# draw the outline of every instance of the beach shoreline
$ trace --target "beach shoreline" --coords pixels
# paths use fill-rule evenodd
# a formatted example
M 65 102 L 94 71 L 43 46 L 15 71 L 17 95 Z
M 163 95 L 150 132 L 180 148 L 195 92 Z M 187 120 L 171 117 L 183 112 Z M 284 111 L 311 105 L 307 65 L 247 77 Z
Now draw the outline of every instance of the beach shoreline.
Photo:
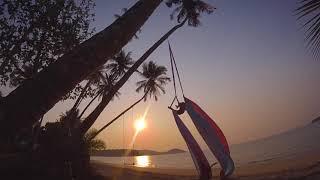
M 280 159 L 273 159 L 265 161 L 237 166 L 235 172 L 229 179 L 249 180 L 258 179 L 295 179 L 320 180 L 320 155 L 315 153 L 311 154 L 307 154 L 299 155 L 289 158 Z M 178 179 L 197 179 L 197 174 L 196 170 L 190 169 L 168 168 L 146 168 L 131 166 L 117 165 L 99 162 L 97 161 L 91 161 L 92 166 L 95 171 L 99 174 L 109 179 Z M 213 168 L 213 175 L 214 179 L 219 179 L 219 168 Z

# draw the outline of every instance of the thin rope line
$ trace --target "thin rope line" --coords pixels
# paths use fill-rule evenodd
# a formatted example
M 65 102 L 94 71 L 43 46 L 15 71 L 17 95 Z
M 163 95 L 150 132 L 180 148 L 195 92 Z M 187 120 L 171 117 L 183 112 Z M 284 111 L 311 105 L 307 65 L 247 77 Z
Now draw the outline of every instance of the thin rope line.
M 169 49 L 170 57 L 170 61 L 172 74 L 174 89 L 175 95 L 175 99 L 177 96 L 176 86 L 175 79 L 175 75 L 173 65 L 173 58 L 171 48 L 169 41 L 168 40 Z
M 176 63 L 175 58 L 174 58 L 172 50 L 170 45 L 169 43 L 169 48 L 171 57 L 172 57 L 171 61 L 173 61 L 175 68 L 178 78 L 180 86 L 183 96 L 184 98 L 184 91 L 182 85 L 181 80 L 178 69 Z M 175 85 L 175 80 L 174 83 Z

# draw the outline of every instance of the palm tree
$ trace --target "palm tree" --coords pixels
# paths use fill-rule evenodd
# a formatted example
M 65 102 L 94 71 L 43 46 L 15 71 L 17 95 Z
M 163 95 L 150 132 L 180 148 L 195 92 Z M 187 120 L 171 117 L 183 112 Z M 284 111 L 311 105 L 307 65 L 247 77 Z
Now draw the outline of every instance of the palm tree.
M 147 96 L 145 95 L 149 94 L 149 98 L 153 97 L 156 101 L 158 100 L 158 96 L 160 93 L 160 91 L 165 94 L 165 90 L 163 86 L 169 82 L 170 78 L 166 76 L 167 69 L 163 66 L 158 66 L 155 62 L 151 61 L 148 63 L 143 64 L 142 68 L 143 70 L 141 74 L 143 80 L 137 82 L 136 85 L 138 86 L 136 90 L 139 93 L 142 89 L 145 94 L 144 99 L 146 102 Z
M 1 137 L 5 138 L 9 136 L 13 137 L 16 131 L 25 127 L 30 127 L 45 113 L 49 110 L 66 94 L 73 89 L 75 85 L 81 81 L 98 67 L 104 64 L 127 44 L 160 4 L 163 0 L 138 0 L 124 15 L 109 26 L 61 57 L 36 76 L 22 84 L 7 96 L 4 101 L 5 105 L 1 109 L 2 118 L 0 120 L 3 125 L 1 128 Z M 50 82 L 50 86 L 46 85 Z
M 83 99 L 85 98 L 86 92 L 91 85 L 101 86 L 100 85 L 100 83 L 104 77 L 103 75 L 106 68 L 103 66 L 101 66 L 87 77 L 87 81 L 86 85 L 82 88 L 81 92 L 76 101 L 71 109 L 73 110 L 77 109 Z
M 182 27 L 185 23 L 187 21 L 194 21 L 201 22 L 197 19 L 201 16 L 197 15 L 199 16 L 186 15 L 186 17 L 182 22 L 175 26 L 171 29 L 165 34 L 154 44 L 146 51 L 122 77 L 113 87 L 108 94 L 104 99 L 99 105 L 101 108 L 105 108 L 109 103 L 112 99 L 116 92 L 118 92 L 120 88 L 124 85 L 134 72 L 136 72 L 140 65 L 167 39 L 172 34 L 178 29 Z M 80 132 L 84 133 L 92 126 L 100 114 L 103 110 L 103 109 L 98 113 L 94 111 L 84 120 L 80 127 L 81 128 Z M 207 9 L 205 10 L 199 11 L 201 10 L 196 10 L 194 11 L 199 13 L 202 12 L 212 13 L 213 9 L 210 5 L 205 5 L 207 6 L 202 6 L 200 7 Z M 189 3 L 184 3 L 190 1 L 194 1 L 192 0 L 184 0 L 182 4 L 183 5 L 189 5 Z M 196 5 L 198 6 L 194 6 L 192 7 L 197 8 L 200 6 Z M 191 18 L 196 18 L 193 20 L 188 20 Z M 190 10 L 186 12 L 194 12 Z M 205 3 L 201 1 L 203 5 Z M 179 18 L 177 17 L 177 18 L 179 22 Z M 196 0 L 199 1 L 201 0 Z
M 166 5 L 171 8 L 174 3 L 177 7 L 175 8 L 170 16 L 172 20 L 177 13 L 177 20 L 180 24 L 184 19 L 187 19 L 188 23 L 188 25 L 196 27 L 200 25 L 201 24 L 199 19 L 201 14 L 205 12 L 205 13 L 210 14 L 217 8 L 215 8 L 208 4 L 200 0 L 167 0 Z
M 115 77 L 117 76 L 109 76 L 107 72 L 106 71 L 104 78 L 103 80 L 102 78 L 102 83 L 97 86 L 97 90 L 96 94 L 87 105 L 83 110 L 79 116 L 79 118 L 82 118 L 83 115 L 90 106 L 97 98 L 101 98 L 101 99 L 108 94 L 108 93 L 111 89 L 117 79 Z M 114 95 L 117 97 L 119 97 L 120 96 L 120 92 L 118 92 Z
M 79 126 L 81 121 L 81 119 L 79 117 L 79 110 L 77 109 L 73 111 L 70 111 L 72 110 L 67 111 L 64 113 L 60 115 L 59 122 L 61 123 L 62 127 L 68 129 L 69 131 Z
M 92 136 L 92 138 L 96 137 L 102 131 L 109 126 L 118 119 L 124 114 L 135 106 L 143 100 L 146 101 L 149 94 L 150 99 L 152 96 L 157 101 L 160 94 L 160 92 L 165 93 L 165 90 L 163 86 L 169 81 L 170 81 L 170 78 L 166 76 L 167 69 L 163 66 L 158 66 L 155 62 L 151 61 L 148 63 L 143 64 L 142 68 L 143 70 L 141 74 L 143 80 L 140 81 L 135 84 L 139 87 L 137 87 L 136 91 L 139 92 L 143 89 L 144 94 L 142 97 L 126 109 L 113 119 L 100 129 Z
M 131 52 L 126 53 L 123 49 L 117 54 L 115 55 L 105 67 L 106 70 L 108 70 L 110 75 L 109 76 L 107 71 L 104 76 L 100 75 L 99 77 L 104 77 L 101 79 L 102 83 L 97 86 L 97 93 L 87 105 L 84 109 L 80 115 L 80 119 L 81 118 L 90 105 L 93 103 L 96 98 L 106 96 L 107 94 L 111 89 L 111 88 L 119 77 L 121 77 L 130 67 L 134 62 L 132 58 L 131 57 Z M 118 91 L 114 96 L 119 97 L 120 93 Z
M 78 116 L 79 118 L 79 120 L 84 112 L 84 111 L 82 112 L 80 116 L 79 115 L 79 111 L 78 108 L 82 100 L 85 98 L 88 88 L 92 85 L 99 86 L 97 87 L 101 86 L 101 81 L 102 81 L 104 77 L 103 74 L 105 70 L 105 66 L 101 66 L 87 77 L 87 82 L 84 87 L 83 87 L 81 92 L 74 104 L 72 108 L 67 112 L 69 113 L 65 115 L 65 117 L 64 121 L 73 121 L 75 118 L 75 116 Z M 97 98 L 94 97 L 93 99 L 86 108 Z M 98 91 L 97 95 L 99 93 L 99 89 Z M 73 122 L 69 122 L 71 123 Z M 79 122 L 80 124 L 80 121 Z
M 320 49 L 320 0 L 301 0 L 300 2 L 301 6 L 296 9 L 296 15 L 298 15 L 298 19 L 303 19 L 306 21 L 303 25 L 304 28 L 306 28 L 306 40 L 308 41 L 307 46 L 309 49 L 310 47 L 313 54 L 317 59 Z
M 121 50 L 119 53 L 114 56 L 111 60 L 111 62 L 106 65 L 106 69 L 110 70 L 110 74 L 113 76 L 117 77 L 117 78 L 122 76 L 122 75 L 126 73 L 126 72 L 134 63 L 133 59 L 131 57 L 131 52 L 126 53 L 124 50 Z

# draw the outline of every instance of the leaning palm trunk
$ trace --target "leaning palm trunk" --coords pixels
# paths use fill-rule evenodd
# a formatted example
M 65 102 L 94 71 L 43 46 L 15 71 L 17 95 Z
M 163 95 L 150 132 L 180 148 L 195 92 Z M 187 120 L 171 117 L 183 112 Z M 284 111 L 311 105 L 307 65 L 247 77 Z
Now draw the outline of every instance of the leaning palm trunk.
M 152 46 L 137 60 L 134 64 L 123 76 L 111 89 L 110 91 L 103 100 L 98 106 L 83 122 L 80 126 L 80 130 L 81 134 L 85 134 L 88 130 L 94 123 L 98 117 L 104 109 L 112 99 L 116 92 L 118 92 L 120 88 L 124 85 L 131 76 L 138 68 L 155 50 L 172 34 L 178 29 L 184 25 L 187 19 L 186 18 L 183 22 L 175 26 L 164 35 Z
M 86 111 L 89 107 L 94 101 L 95 99 L 99 97 L 100 94 L 98 92 L 95 96 L 95 98 L 94 96 L 91 100 L 83 110 L 79 116 L 79 119 L 81 119 L 81 118 Z
M 113 119 L 105 125 L 100 129 L 92 136 L 90 140 L 93 139 L 101 132 L 106 128 L 109 126 L 123 115 L 128 111 L 133 108 L 133 107 L 139 103 L 147 96 L 148 92 L 146 92 L 142 98 L 141 98 L 133 104 L 126 109 Z
M 91 84 L 92 80 L 89 80 L 84 87 L 81 92 L 76 101 L 71 109 L 73 111 L 79 107 L 81 101 L 83 100 L 85 93 Z
M 17 129 L 28 128 L 44 114 L 49 110 L 67 93 L 74 88 L 74 86 L 80 82 L 92 72 L 99 67 L 107 62 L 111 57 L 122 49 L 148 19 L 149 17 L 163 0 L 140 0 L 122 16 L 106 28 L 81 44 L 68 53 L 64 55 L 33 78 L 25 82 L 20 86 L 8 95 L 0 105 L 0 121 L 2 125 L 0 131 L 0 137 L 4 138 L 15 134 Z

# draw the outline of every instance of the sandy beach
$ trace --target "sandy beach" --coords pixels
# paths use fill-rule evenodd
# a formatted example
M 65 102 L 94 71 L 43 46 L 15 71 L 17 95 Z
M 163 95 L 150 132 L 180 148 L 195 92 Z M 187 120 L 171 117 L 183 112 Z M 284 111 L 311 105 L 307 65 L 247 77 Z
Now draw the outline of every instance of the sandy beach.
M 297 155 L 290 157 L 275 159 L 271 159 L 260 162 L 254 162 L 245 165 L 237 166 L 235 172 L 229 179 L 249 180 L 254 179 L 280 179 L 295 179 L 318 180 L 320 179 L 320 154 L 316 152 L 301 155 Z M 142 168 L 130 166 L 125 166 L 102 163 L 96 161 L 92 161 L 92 165 L 95 170 L 101 175 L 109 179 L 117 179 L 121 180 L 128 179 L 197 179 L 197 175 L 195 170 L 189 169 L 170 169 L 148 168 Z M 219 179 L 219 168 L 214 168 L 213 173 L 214 179 Z

